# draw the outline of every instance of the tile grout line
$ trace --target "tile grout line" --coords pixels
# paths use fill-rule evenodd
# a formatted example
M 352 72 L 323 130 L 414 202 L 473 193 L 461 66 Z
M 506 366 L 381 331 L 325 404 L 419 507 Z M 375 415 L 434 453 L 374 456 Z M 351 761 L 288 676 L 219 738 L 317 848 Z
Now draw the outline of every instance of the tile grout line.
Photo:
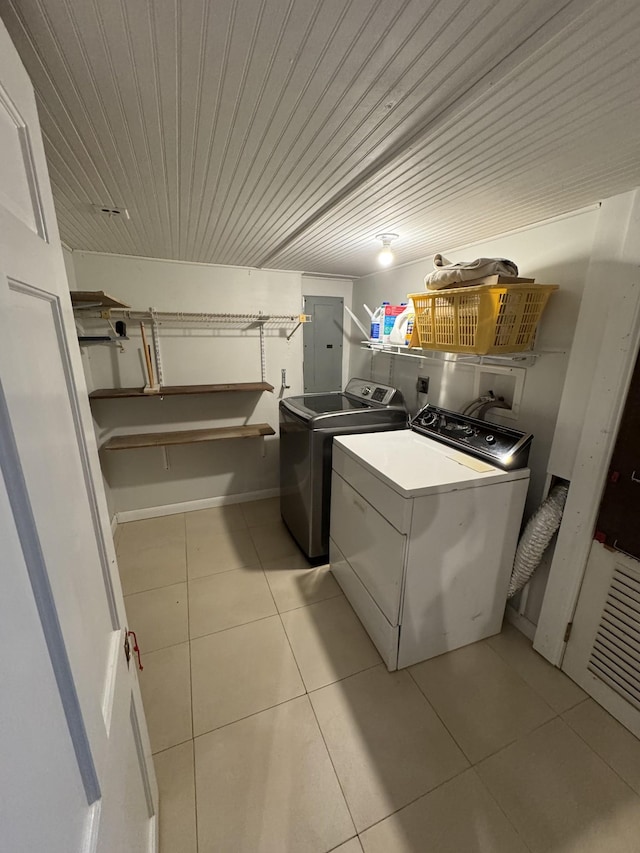
M 562 714 L 558 716 L 564 724 L 587 746 L 590 751 L 594 753 L 606 766 L 610 768 L 615 775 L 623 782 L 637 798 L 640 798 L 640 794 L 636 791 L 631 786 L 611 764 L 598 752 L 591 745 L 581 734 L 580 732 L 573 727 L 569 721 L 565 720 Z M 567 713 L 577 706 L 576 706 L 563 713 Z M 615 718 L 611 717 L 615 722 L 619 722 Z M 602 709 L 607 713 L 606 709 Z M 603 707 L 598 705 L 601 709 Z M 624 730 L 628 731 L 630 730 L 626 729 Z
M 126 593 L 123 592 L 123 597 L 127 597 L 165 588 L 169 586 L 176 585 L 180 583 L 187 583 L 199 580 L 208 577 L 225 574 L 234 571 L 253 568 L 256 564 L 252 563 L 245 566 L 238 566 L 233 568 L 207 574 L 201 575 L 194 577 L 189 577 L 187 568 L 184 578 L 179 580 L 173 580 L 168 583 L 161 584 L 158 586 L 154 586 Z M 262 565 L 259 567 L 264 571 Z M 259 563 L 260 559 L 258 555 Z
M 568 713 L 576 708 L 580 705 L 590 700 L 595 701 L 589 694 L 586 694 L 584 698 L 580 699 L 578 702 L 558 712 L 559 715 L 562 716 L 567 713 Z
M 421 693 L 464 756 L 469 761 L 470 767 L 475 767 L 484 761 L 494 756 L 513 745 L 522 738 L 526 737 L 556 719 L 562 716 L 552 708 L 553 716 L 536 725 L 527 731 L 517 736 L 512 740 L 490 753 L 474 762 L 464 749 L 437 710 L 422 689 L 408 667 L 407 671 Z
M 504 661 L 499 654 L 492 649 L 485 639 L 481 642 L 492 651 L 501 662 L 505 664 L 527 688 L 533 692 L 540 701 L 552 712 L 552 716 L 541 723 L 535 725 L 532 729 L 517 736 L 512 740 L 475 762 L 473 762 L 437 710 L 421 687 L 411 671 L 411 666 L 405 668 L 418 688 L 454 741 L 465 757 L 469 761 L 470 766 L 474 766 L 498 753 L 517 742 L 520 738 L 528 735 L 555 719 L 561 717 L 561 713 L 557 711 L 533 688 L 514 670 Z
M 123 596 L 126 597 L 165 588 L 169 586 L 176 585 L 180 583 L 196 581 L 200 579 L 243 569 L 252 568 L 255 564 L 251 563 L 246 566 L 241 566 L 216 572 L 190 577 L 188 573 L 187 560 L 185 560 L 186 571 L 184 579 L 178 580 L 172 580 L 171 582 L 125 593 L 123 592 Z M 256 527 L 266 526 L 268 525 L 254 525 L 253 528 L 249 527 L 241 528 L 225 532 L 237 533 L 246 531 L 249 535 L 260 564 L 260 568 L 265 571 L 262 560 L 257 552 L 257 548 L 251 534 L 251 530 Z M 269 557 L 268 562 L 274 561 L 281 558 L 273 558 Z M 285 556 L 297 556 L 297 554 Z M 186 539 L 186 530 L 185 532 L 185 541 Z M 159 518 L 164 516 L 157 516 Z
M 177 581 L 158 587 L 142 590 L 138 592 L 133 593 L 123 594 L 124 599 L 132 598 L 135 596 L 143 595 L 149 592 L 156 591 L 160 589 L 167 589 L 172 586 L 177 586 L 188 583 L 185 579 L 181 581 Z
M 355 839 L 360 843 L 360 850 L 363 849 L 357 832 L 356 834 L 347 839 L 336 846 L 325 852 L 328 853 L 334 853 L 339 850 L 342 846 Z
M 483 639 L 484 644 L 488 646 L 512 672 L 513 672 L 541 699 L 555 711 L 556 710 L 538 688 L 524 678 L 520 671 L 511 660 L 506 657 L 495 647 L 491 641 L 502 635 L 503 631 L 499 634 Z M 555 671 L 566 678 L 573 686 L 586 693 L 584 690 L 559 667 L 556 667 L 540 655 L 537 655 L 543 663 L 550 667 L 552 671 Z M 587 693 L 583 698 L 579 699 L 576 703 L 561 711 L 556 711 L 559 715 L 584 702 L 589 696 Z M 528 648 L 536 655 L 532 645 Z M 519 629 L 513 628 L 517 631 Z
M 196 849 L 195 853 L 198 853 L 199 849 L 198 815 L 198 796 L 197 781 L 196 768 L 195 745 L 195 738 L 190 739 L 193 762 L 194 799 L 194 817 L 195 839 Z
M 462 754 L 469 763 L 470 768 L 473 766 L 471 759 L 456 738 L 453 733 L 447 725 L 442 717 L 422 689 L 411 671 L 411 667 L 407 667 L 405 671 L 407 672 L 416 687 L 434 713 Z
M 306 692 L 310 695 L 319 691 L 340 683 L 374 669 L 384 665 L 383 660 L 355 672 L 351 673 L 326 684 L 321 685 Z
M 281 706 L 304 696 L 311 696 L 311 694 L 339 683 L 381 665 L 382 664 L 378 663 L 361 671 L 313 689 L 308 691 L 301 675 L 302 684 L 304 692 L 261 709 L 252 712 L 234 720 L 231 720 L 219 726 L 196 735 L 194 733 L 194 739 L 207 735 L 250 718 L 267 711 Z M 294 661 L 299 672 L 297 661 L 294 655 Z M 183 740 L 181 743 L 187 742 Z
M 341 597 L 345 597 L 343 592 L 340 589 L 339 592 L 330 595 L 325 598 L 320 599 L 303 604 L 298 605 L 295 607 L 288 608 L 279 612 L 283 614 L 292 612 L 303 609 L 307 607 L 337 598 Z
M 260 561 L 261 568 L 263 576 L 265 582 L 275 609 L 275 614 L 271 614 L 280 616 L 280 612 L 272 590 L 261 559 L 258 553 L 258 558 Z
M 535 853 L 524 838 L 514 822 L 507 813 L 489 787 L 481 777 L 476 768 L 476 766 L 473 766 L 470 768 L 478 782 L 487 793 L 507 822 L 512 828 L 515 834 L 521 841 L 523 845 L 529 853 Z
M 335 598 L 343 596 L 342 590 L 338 587 L 338 592 L 330 595 L 325 598 L 319 599 L 315 601 L 311 601 L 282 610 L 275 599 L 267 571 L 316 571 L 325 565 L 316 567 L 308 565 L 308 566 L 293 567 L 290 569 L 285 570 L 269 569 L 265 568 L 262 558 L 258 555 L 264 573 L 274 601 L 278 614 L 288 613 L 297 610 Z M 296 555 L 287 555 L 284 559 L 288 559 L 289 556 L 298 556 Z M 271 559 L 267 562 L 276 562 Z
M 203 637 L 210 636 L 243 627 L 245 625 L 254 624 L 257 622 L 278 617 L 285 637 L 297 669 L 304 692 L 298 695 L 253 712 L 252 713 L 226 723 L 213 729 L 208 730 L 197 735 L 195 733 L 195 729 L 193 729 L 193 738 L 194 742 L 197 737 L 201 737 L 216 731 L 220 730 L 236 723 L 285 704 L 308 694 L 306 686 L 296 658 L 292 648 L 274 598 L 273 593 L 267 579 L 265 570 L 262 566 L 262 560 L 256 550 L 261 570 L 263 574 L 273 602 L 276 612 L 267 616 L 238 625 L 225 628 L 211 634 L 203 635 Z M 202 637 L 197 637 L 189 640 L 190 643 L 203 638 Z
M 125 529 L 128 525 L 137 522 L 124 522 L 118 524 L 116 530 L 122 528 L 118 541 L 118 545 L 115 547 L 118 570 L 124 599 L 129 596 L 164 588 L 168 586 L 175 585 L 186 581 L 186 553 L 185 556 L 185 577 L 180 580 L 172 580 L 171 582 L 131 592 L 125 592 L 124 585 L 124 577 L 122 571 L 121 565 L 122 547 L 124 543 Z M 174 516 L 182 515 L 185 526 L 185 540 L 186 538 L 186 522 L 184 522 L 184 513 L 179 513 Z M 141 521 L 148 521 L 152 519 L 144 519 Z M 165 516 L 159 516 L 156 518 L 162 518 Z
M 140 590 L 133 592 L 127 593 L 125 594 L 123 590 L 123 597 L 126 598 L 136 595 L 161 589 L 165 589 L 170 586 L 173 586 L 178 584 L 187 582 L 186 573 L 186 565 L 185 567 L 185 577 L 180 580 L 174 580 L 169 583 Z
M 189 586 L 188 582 L 189 576 L 188 553 L 189 553 L 187 537 L 188 536 L 186 518 L 186 513 L 184 517 L 185 566 L 187 578 L 187 622 L 189 649 L 190 702 L 191 732 L 191 743 L 193 763 L 194 803 L 194 815 L 195 833 L 196 853 L 198 853 L 199 846 L 198 823 L 198 796 L 195 753 L 195 737 L 193 709 L 193 673 L 192 660 L 191 637 Z
M 221 725 L 198 734 L 193 737 L 194 741 L 199 738 L 212 734 L 235 724 L 249 719 L 263 713 L 274 709 L 301 698 L 307 695 L 305 692 L 281 701 L 274 704 L 228 722 L 224 723 Z
M 185 558 L 185 577 L 180 580 L 155 586 L 129 593 L 132 596 L 167 588 L 185 583 L 187 596 L 186 606 L 187 610 L 187 620 L 189 651 L 190 697 L 191 737 L 186 740 L 169 746 L 152 754 L 152 757 L 175 747 L 190 742 L 193 761 L 193 769 L 194 791 L 195 798 L 194 807 L 194 825 L 195 831 L 196 851 L 199 847 L 198 826 L 198 816 L 197 807 L 198 795 L 195 762 L 195 740 L 193 710 L 193 673 L 191 651 L 191 647 L 192 639 L 199 639 L 191 637 L 189 590 L 190 580 L 198 580 L 198 578 L 191 579 L 189 575 L 188 566 L 188 549 L 187 534 L 186 515 L 183 514 L 183 522 Z M 260 563 L 260 567 L 275 608 L 275 613 L 271 616 L 280 615 L 263 566 L 256 549 L 256 555 Z M 182 643 L 175 643 L 167 646 L 163 646 L 152 651 L 162 651 L 177 645 L 182 645 Z M 230 569 L 223 572 L 212 573 L 215 574 L 224 574 L 235 569 Z M 253 544 L 253 538 L 247 525 L 247 531 Z M 302 687 L 307 690 L 301 675 L 300 675 Z M 211 575 L 204 575 L 203 577 L 208 577 Z M 249 567 L 237 567 L 240 568 L 251 568 Z M 239 626 L 230 626 L 233 627 L 241 627 Z
M 265 620 L 274 618 L 274 617 L 279 615 L 276 609 L 276 612 L 271 614 L 246 621 L 235 625 L 231 625 L 226 627 L 190 638 L 189 642 L 194 642 L 208 637 L 213 636 L 244 627 L 245 626 L 252 625 Z
M 444 786 L 458 778 L 465 773 L 475 769 L 471 766 L 464 768 L 445 780 L 444 780 L 428 790 L 423 792 L 403 805 L 398 807 L 388 814 L 358 832 L 359 836 L 366 832 L 407 808 L 413 805 L 421 799 L 427 797 Z
M 347 811 L 352 822 L 355 834 L 358 835 L 358 829 L 356 825 L 343 787 L 335 766 L 323 732 L 317 717 L 306 683 L 304 679 L 292 645 L 280 613 L 278 613 L 282 628 L 305 690 L 305 694 L 307 701 L 312 713 L 325 748 L 326 753 L 329 760 L 345 804 Z M 351 839 L 346 839 L 344 843 Z
M 193 737 L 178 742 L 162 749 L 152 752 L 152 756 L 160 755 L 166 752 L 179 746 L 181 746 L 194 740 Z
M 557 716 L 559 712 L 557 712 L 540 692 L 526 681 L 520 673 L 509 661 L 505 660 L 499 652 L 494 649 L 492 645 L 487 641 L 492 638 L 485 638 L 482 642 L 485 647 L 489 649 L 492 654 L 526 687 L 534 693 L 537 698 Z
M 309 692 L 299 664 L 282 618 L 282 614 L 278 611 L 277 614 L 285 638 L 298 672 L 300 679 L 305 691 L 304 695 L 308 696 Z
M 258 567 L 255 563 L 250 563 L 250 564 L 238 566 L 228 569 L 224 569 L 221 571 L 208 573 L 208 574 L 199 575 L 192 577 L 187 577 L 187 582 L 190 583 L 196 582 L 203 579 L 228 574 L 231 572 L 246 569 L 254 569 Z
M 308 692 L 306 696 L 323 743 L 333 771 L 344 801 L 346 807 L 353 825 L 356 836 L 359 836 L 359 830 L 357 826 L 339 775 L 335 766 L 334 761 L 329 748 L 323 731 L 319 721 L 312 701 Z M 347 839 L 341 843 L 346 843 Z
M 538 724 L 531 729 L 514 738 L 514 739 L 503 745 L 493 752 L 483 757 L 473 764 L 472 765 L 473 767 L 477 767 L 484 762 L 496 756 L 500 753 L 522 740 L 528 737 L 538 731 L 542 728 L 558 719 L 562 721 L 562 718 L 560 714 L 556 714 L 555 716 Z
M 335 766 L 334 762 L 319 721 L 310 695 L 333 685 L 354 677 L 361 675 L 363 673 L 384 665 L 384 661 L 380 661 L 372 666 L 351 674 L 328 684 L 315 688 L 310 691 L 308 689 L 306 694 L 309 698 L 309 703 L 313 712 L 314 716 L 328 755 L 350 815 L 356 829 L 356 836 L 361 845 L 360 835 L 372 827 L 382 822 L 393 815 L 404 809 L 456 778 L 469 770 L 474 769 L 471 763 L 466 767 L 427 791 L 422 792 L 416 797 L 410 801 L 399 807 L 389 814 L 384 816 L 377 821 L 361 830 L 357 828 L 356 824 L 338 773 Z M 420 693 L 431 707 L 429 701 L 416 684 Z M 459 747 L 466 760 L 469 761 L 469 759 L 460 747 Z M 346 839 L 343 844 L 352 839 Z M 454 738 L 454 743 L 458 744 Z M 433 709 L 437 716 L 435 709 Z

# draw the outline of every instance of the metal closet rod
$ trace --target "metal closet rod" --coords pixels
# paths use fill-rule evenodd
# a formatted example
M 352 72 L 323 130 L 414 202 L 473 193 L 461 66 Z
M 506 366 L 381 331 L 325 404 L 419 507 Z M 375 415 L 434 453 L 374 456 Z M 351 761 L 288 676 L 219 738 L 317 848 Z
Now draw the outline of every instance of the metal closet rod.
M 285 324 L 294 324 L 302 322 L 301 317 L 305 315 L 293 314 L 232 313 L 186 312 L 142 311 L 129 309 L 111 308 L 109 313 L 131 320 L 155 320 L 159 322 L 182 322 L 189 323 L 193 322 L 208 323 L 237 323 L 241 322 L 252 323 L 261 325 L 268 322 L 279 322 Z

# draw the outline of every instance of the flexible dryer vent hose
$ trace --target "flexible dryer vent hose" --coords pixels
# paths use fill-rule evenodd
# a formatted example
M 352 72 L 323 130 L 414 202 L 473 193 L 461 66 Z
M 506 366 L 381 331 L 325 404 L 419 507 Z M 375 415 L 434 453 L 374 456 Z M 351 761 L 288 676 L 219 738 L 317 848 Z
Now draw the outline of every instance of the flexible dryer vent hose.
M 508 591 L 508 598 L 512 598 L 529 580 L 538 566 L 550 541 L 560 524 L 568 492 L 568 485 L 558 484 L 550 492 L 548 496 L 528 522 L 518 544 Z

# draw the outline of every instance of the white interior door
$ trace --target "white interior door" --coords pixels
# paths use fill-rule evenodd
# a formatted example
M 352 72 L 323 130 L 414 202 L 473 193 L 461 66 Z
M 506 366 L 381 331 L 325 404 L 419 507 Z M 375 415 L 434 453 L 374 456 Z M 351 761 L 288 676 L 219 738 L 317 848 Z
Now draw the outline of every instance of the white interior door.
M 126 622 L 90 415 L 32 87 L 4 27 L 0 24 L 0 367 L 0 531 L 2 546 L 0 621 L 2 692 L 0 721 L 0 806 L 1 846 L 16 853 L 93 851 L 137 853 L 156 849 L 157 792 L 135 668 L 125 657 Z
M 640 509 L 640 457 L 638 453 L 638 431 L 640 427 L 640 359 L 638 359 L 631 377 L 602 492 L 595 527 L 596 532 L 589 551 L 586 569 L 562 667 L 597 700 L 640 738 L 640 529 L 637 522 Z
M 640 562 L 622 553 L 608 548 L 594 540 L 592 547 L 562 667 L 569 676 L 640 739 Z

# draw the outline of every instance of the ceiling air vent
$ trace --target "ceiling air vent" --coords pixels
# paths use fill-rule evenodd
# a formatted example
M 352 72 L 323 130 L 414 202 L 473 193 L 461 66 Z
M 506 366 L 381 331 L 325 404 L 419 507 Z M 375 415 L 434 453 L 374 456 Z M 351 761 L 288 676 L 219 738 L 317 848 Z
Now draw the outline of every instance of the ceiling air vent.
M 125 207 L 110 205 L 112 204 L 107 204 L 103 205 L 92 205 L 92 210 L 102 216 L 115 219 L 124 219 L 129 220 L 130 216 L 128 211 Z

